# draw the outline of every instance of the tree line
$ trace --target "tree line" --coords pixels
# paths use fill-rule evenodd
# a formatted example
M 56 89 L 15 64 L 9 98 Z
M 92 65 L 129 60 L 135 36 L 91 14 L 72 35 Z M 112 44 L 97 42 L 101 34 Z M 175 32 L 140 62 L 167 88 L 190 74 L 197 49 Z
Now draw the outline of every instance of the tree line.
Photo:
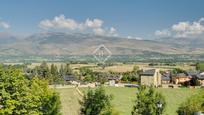
M 50 68 L 46 62 L 42 62 L 39 66 L 35 66 L 33 69 L 25 67 L 27 68 L 25 68 L 25 72 L 27 76 L 27 77 L 31 79 L 36 76 L 40 78 L 40 79 L 44 79 L 48 80 L 49 84 L 64 84 L 64 78 L 66 75 L 70 75 L 74 74 L 70 66 L 70 64 L 64 64 L 66 65 L 61 64 L 61 65 L 58 69 L 57 65 L 51 64 Z

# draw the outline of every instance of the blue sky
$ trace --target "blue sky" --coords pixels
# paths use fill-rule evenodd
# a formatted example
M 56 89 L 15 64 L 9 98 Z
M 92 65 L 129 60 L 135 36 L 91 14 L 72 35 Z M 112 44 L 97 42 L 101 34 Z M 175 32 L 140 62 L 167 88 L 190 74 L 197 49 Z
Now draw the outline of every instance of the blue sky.
M 56 17 L 63 15 L 65 19 L 71 19 L 75 21 L 79 24 L 85 24 L 86 20 L 94 21 L 94 19 L 98 19 L 103 21 L 102 27 L 96 27 L 106 31 L 106 34 L 112 28 L 117 31 L 117 35 L 121 36 L 125 36 L 140 37 L 146 39 L 150 39 L 155 36 L 155 32 L 158 30 L 162 32 L 166 35 L 164 31 L 173 31 L 169 29 L 171 29 L 174 24 L 179 24 L 179 22 L 187 22 L 187 21 L 191 24 L 196 21 L 199 21 L 204 15 L 204 0 L 0 0 L 0 22 L 4 22 L 10 26 L 6 28 L 1 23 L 0 31 L 5 32 L 3 31 L 24 34 L 29 34 L 43 31 L 47 31 L 51 28 L 44 29 L 39 27 L 40 22 L 44 20 L 49 20 L 51 23 L 55 16 Z M 70 28 L 62 28 L 54 28 L 54 30 L 59 31 L 64 30 L 62 31 L 73 32 Z M 97 29 L 90 27 L 84 27 L 88 28 L 88 32 Z M 74 28 L 74 32 L 83 31 L 85 30 L 75 30 Z

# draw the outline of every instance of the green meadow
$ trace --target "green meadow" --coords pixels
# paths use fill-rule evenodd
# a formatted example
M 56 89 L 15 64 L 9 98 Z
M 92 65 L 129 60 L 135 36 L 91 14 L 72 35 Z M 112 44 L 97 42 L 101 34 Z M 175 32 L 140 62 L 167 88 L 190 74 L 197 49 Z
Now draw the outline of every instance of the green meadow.
M 132 110 L 133 104 L 134 106 L 134 101 L 136 97 L 136 93 L 137 89 L 136 88 L 116 87 L 106 87 L 105 89 L 107 93 L 113 95 L 112 105 L 115 107 L 113 108 L 121 114 L 119 115 L 130 115 Z M 156 90 L 160 92 L 161 92 L 165 97 L 167 104 L 165 112 L 165 115 L 176 115 L 176 111 L 180 104 L 187 98 L 198 92 L 198 89 L 181 88 L 175 89 L 167 88 L 169 89 L 161 88 L 160 88 Z M 76 90 L 77 89 L 71 88 L 66 88 L 62 89 L 55 89 L 60 93 L 62 105 L 62 110 L 63 115 L 78 115 L 79 113 L 80 107 L 79 100 L 82 99 L 82 98 Z M 86 92 L 87 88 L 80 88 L 81 92 Z

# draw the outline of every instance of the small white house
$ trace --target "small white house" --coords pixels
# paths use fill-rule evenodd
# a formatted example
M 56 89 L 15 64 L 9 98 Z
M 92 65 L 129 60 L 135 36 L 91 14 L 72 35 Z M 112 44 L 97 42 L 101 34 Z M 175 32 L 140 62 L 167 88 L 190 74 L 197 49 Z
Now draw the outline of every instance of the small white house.
M 108 77 L 109 85 L 110 86 L 116 86 L 119 81 L 120 81 L 121 77 L 119 76 L 112 76 L 112 75 Z

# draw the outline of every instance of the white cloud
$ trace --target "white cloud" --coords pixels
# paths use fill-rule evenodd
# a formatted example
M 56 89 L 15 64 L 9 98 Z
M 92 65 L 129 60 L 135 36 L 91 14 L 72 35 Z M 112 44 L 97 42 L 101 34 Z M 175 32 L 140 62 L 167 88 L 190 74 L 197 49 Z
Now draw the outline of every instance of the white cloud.
M 92 19 L 94 20 L 87 19 L 85 23 L 85 26 L 92 28 L 99 28 L 103 25 L 103 21 L 99 19 Z
M 203 22 L 204 20 L 204 18 L 201 18 L 199 21 L 199 23 Z
M 110 34 L 113 34 L 117 32 L 117 30 L 113 27 L 111 27 L 110 30 Z
M 166 30 L 157 30 L 155 33 L 156 36 L 163 37 L 169 37 L 171 35 L 170 31 Z
M 127 39 L 131 39 L 142 40 L 144 38 L 139 37 L 127 36 Z
M 188 21 L 180 22 L 176 24 L 172 25 L 173 26 L 169 29 L 168 30 L 170 31 L 164 30 L 157 30 L 155 33 L 156 36 L 164 37 L 165 35 L 167 36 L 171 36 L 177 38 L 184 37 L 185 39 L 185 37 L 189 38 L 192 37 L 196 37 L 202 34 L 204 34 L 204 25 L 202 23 L 204 20 L 204 18 L 199 19 L 198 21 L 190 22 Z
M 0 28 L 2 28 L 6 29 L 10 28 L 10 25 L 6 22 L 0 20 Z
M 172 26 L 172 30 L 176 33 L 176 37 L 190 37 L 202 34 L 204 31 L 204 26 L 202 25 L 201 24 L 201 20 L 204 20 L 202 19 L 197 22 L 189 23 L 191 22 L 179 22 L 179 23 Z
M 52 20 L 44 20 L 40 22 L 39 27 L 43 28 L 44 29 L 71 29 L 69 30 L 81 29 L 81 24 L 78 24 L 75 20 L 67 18 L 69 19 L 66 19 L 64 15 L 60 15 L 60 16 L 53 17 L 55 18 Z
M 117 31 L 114 27 L 112 27 L 108 30 L 106 30 L 102 28 L 94 28 L 93 30 L 94 34 L 99 35 L 112 36 L 118 36 Z
M 113 27 L 112 27 L 107 31 L 109 32 L 107 32 L 109 36 L 116 36 L 114 37 L 118 36 L 117 30 Z
M 67 18 L 63 15 L 58 16 L 54 17 L 54 19 L 50 20 L 49 19 L 43 20 L 39 23 L 39 27 L 43 29 L 49 30 L 50 29 L 65 29 L 73 31 L 77 30 L 84 31 L 89 31 L 90 33 L 90 29 L 95 34 L 100 35 L 113 36 L 117 36 L 118 34 L 117 35 L 117 30 L 113 27 L 104 29 L 103 27 L 104 21 L 100 19 L 96 19 L 98 18 L 92 20 L 88 18 L 85 22 L 78 22 L 73 19 Z
M 188 29 L 190 25 L 189 22 L 179 22 L 178 24 L 174 24 L 172 27 L 172 30 L 177 31 L 184 31 Z
M 97 35 L 102 35 L 106 34 L 105 30 L 104 30 L 101 28 L 95 28 L 97 29 L 93 29 L 93 32 Z

